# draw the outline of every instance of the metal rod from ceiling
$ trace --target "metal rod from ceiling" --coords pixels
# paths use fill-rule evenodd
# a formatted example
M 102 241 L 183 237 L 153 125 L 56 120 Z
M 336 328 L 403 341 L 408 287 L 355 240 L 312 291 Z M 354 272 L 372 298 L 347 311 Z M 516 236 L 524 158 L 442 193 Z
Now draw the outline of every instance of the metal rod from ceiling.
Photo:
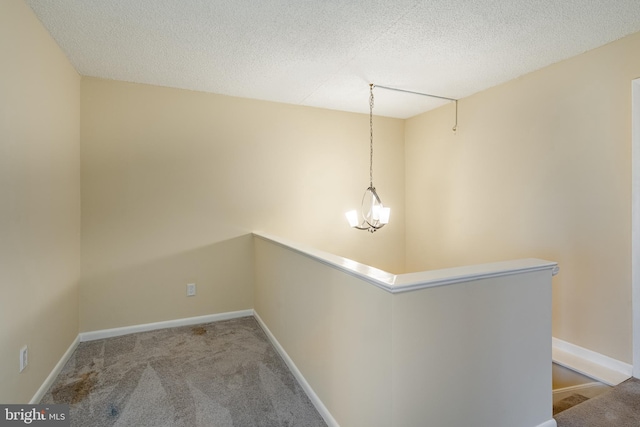
M 456 132 L 458 123 L 458 100 L 453 98 L 446 97 L 429 94 L 413 91 L 379 85 L 374 84 L 373 87 L 394 91 L 412 94 L 417 95 L 430 97 L 443 100 L 451 101 L 455 102 L 455 123 L 453 129 L 452 127 L 453 132 Z

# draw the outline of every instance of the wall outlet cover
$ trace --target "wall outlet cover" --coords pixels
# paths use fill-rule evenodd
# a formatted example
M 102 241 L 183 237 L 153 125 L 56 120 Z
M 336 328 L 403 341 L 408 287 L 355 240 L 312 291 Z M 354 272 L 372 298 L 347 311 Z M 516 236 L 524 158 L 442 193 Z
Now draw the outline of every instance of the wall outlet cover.
M 187 296 L 195 296 L 196 294 L 196 284 L 194 283 L 189 283 L 191 284 L 187 284 Z
M 25 369 L 28 364 L 28 347 L 25 345 L 24 347 L 20 349 L 20 368 L 19 372 L 21 372 Z

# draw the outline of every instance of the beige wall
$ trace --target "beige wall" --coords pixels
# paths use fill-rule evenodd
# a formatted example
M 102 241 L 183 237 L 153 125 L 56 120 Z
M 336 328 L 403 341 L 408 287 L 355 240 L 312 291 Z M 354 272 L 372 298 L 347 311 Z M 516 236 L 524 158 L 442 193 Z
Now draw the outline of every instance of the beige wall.
M 392 343 L 393 355 L 393 426 L 489 426 L 494 427 L 539 426 L 552 419 L 552 393 L 551 352 L 551 269 L 476 280 L 393 295 Z
M 81 330 L 86 331 L 252 308 L 252 251 L 246 233 L 257 230 L 290 238 L 333 253 L 395 271 L 404 266 L 404 122 L 383 117 L 375 120 L 376 146 L 376 184 L 385 204 L 392 206 L 392 223 L 374 235 L 349 229 L 343 212 L 358 205 L 368 182 L 368 116 L 187 91 L 83 77 L 82 82 L 82 248 Z M 196 281 L 199 296 L 186 299 L 185 284 Z
M 342 426 L 388 427 L 393 425 L 391 417 L 392 384 L 391 315 L 391 294 L 357 278 L 289 249 L 255 237 L 256 281 L 255 310 L 295 364 L 337 423 Z
M 52 369 L 78 335 L 78 287 L 80 272 L 80 78 L 24 1 L 7 0 L 0 3 L 0 142 L 0 403 L 28 403 Z M 19 349 L 26 344 L 29 349 L 29 366 L 19 375 Z
M 551 338 L 551 286 L 552 266 L 544 270 L 514 272 L 509 265 L 495 277 L 487 277 L 487 272 L 471 278 L 467 269 L 449 271 L 450 278 L 458 278 L 462 282 L 393 294 L 366 282 L 370 277 L 332 265 L 331 259 L 257 236 L 255 240 L 255 310 L 338 424 L 344 426 L 481 426 L 504 427 L 541 425 L 552 419 Z
M 454 111 L 450 105 L 406 121 L 406 155 L 407 261 L 408 271 L 531 256 L 558 261 L 561 271 L 554 279 L 553 336 L 631 364 L 631 286 L 630 282 L 631 210 L 631 80 L 640 76 L 640 37 L 640 33 L 459 101 L 459 132 L 454 136 L 448 127 Z

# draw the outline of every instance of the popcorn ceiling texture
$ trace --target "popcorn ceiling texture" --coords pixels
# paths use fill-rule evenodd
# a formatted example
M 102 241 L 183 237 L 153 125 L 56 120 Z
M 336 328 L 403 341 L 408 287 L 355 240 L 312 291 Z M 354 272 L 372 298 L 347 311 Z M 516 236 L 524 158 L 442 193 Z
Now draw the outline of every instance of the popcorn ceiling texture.
M 236 96 L 349 111 L 368 112 L 368 82 L 456 98 L 464 97 L 612 41 L 640 30 L 640 0 L 382 0 L 378 1 L 244 0 L 26 0 L 80 73 L 88 76 L 196 90 Z M 439 106 L 443 102 L 413 95 L 404 95 L 378 89 L 375 114 L 406 118 Z

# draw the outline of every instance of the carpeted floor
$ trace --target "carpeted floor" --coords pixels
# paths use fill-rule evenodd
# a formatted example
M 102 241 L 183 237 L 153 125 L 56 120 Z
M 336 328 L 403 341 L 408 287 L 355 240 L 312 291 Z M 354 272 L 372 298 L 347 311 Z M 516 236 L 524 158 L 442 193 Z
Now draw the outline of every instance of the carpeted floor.
M 640 427 L 640 380 L 631 378 L 603 394 L 599 395 L 559 413 L 555 417 L 558 427 Z
M 171 426 L 262 427 L 327 426 L 253 317 L 244 318 L 189 327 L 165 329 L 82 343 L 78 347 L 51 388 L 40 403 L 70 403 L 71 426 L 128 426 L 147 427 Z
M 590 398 L 585 396 L 578 393 L 574 393 L 558 402 L 553 404 L 553 414 L 554 416 L 572 407 L 584 402 Z

